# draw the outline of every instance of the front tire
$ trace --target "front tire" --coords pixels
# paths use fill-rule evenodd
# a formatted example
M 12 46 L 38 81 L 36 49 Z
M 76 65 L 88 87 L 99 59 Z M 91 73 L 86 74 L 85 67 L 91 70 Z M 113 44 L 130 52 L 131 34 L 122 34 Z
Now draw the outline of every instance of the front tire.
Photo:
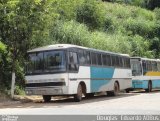
M 44 102 L 50 102 L 51 100 L 51 96 L 49 95 L 43 95 L 43 98 Z
M 77 90 L 77 94 L 74 95 L 74 98 L 75 102 L 80 102 L 82 100 L 82 96 L 83 92 L 82 93 L 82 88 L 81 84 L 79 84 Z
M 145 91 L 149 93 L 150 92 L 152 91 L 152 83 L 153 82 L 149 81 L 148 86 L 147 90 L 146 88 Z

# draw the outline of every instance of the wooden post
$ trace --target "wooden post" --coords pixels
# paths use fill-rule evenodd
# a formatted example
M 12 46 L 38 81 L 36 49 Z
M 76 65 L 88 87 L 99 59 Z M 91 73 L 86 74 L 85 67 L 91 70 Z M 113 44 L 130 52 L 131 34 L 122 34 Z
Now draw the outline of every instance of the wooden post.
M 12 72 L 12 76 L 11 89 L 11 97 L 13 100 L 14 95 L 15 83 L 15 72 Z

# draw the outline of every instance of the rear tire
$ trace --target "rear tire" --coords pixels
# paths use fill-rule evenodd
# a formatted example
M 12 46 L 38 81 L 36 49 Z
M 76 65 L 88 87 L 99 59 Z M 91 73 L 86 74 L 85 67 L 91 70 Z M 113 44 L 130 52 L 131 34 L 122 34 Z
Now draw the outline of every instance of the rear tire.
M 50 102 L 51 100 L 51 96 L 49 95 L 43 95 L 43 98 L 44 102 Z
M 150 80 L 148 83 L 148 88 L 144 90 L 149 93 L 150 92 L 152 91 L 152 82 Z
M 119 86 L 117 82 L 115 82 L 114 85 L 114 90 L 112 91 L 107 91 L 107 96 L 117 96 L 119 93 Z
M 74 98 L 75 102 L 80 102 L 82 100 L 82 96 L 83 92 L 82 93 L 82 88 L 81 84 L 79 84 L 77 90 L 77 94 L 74 95 Z

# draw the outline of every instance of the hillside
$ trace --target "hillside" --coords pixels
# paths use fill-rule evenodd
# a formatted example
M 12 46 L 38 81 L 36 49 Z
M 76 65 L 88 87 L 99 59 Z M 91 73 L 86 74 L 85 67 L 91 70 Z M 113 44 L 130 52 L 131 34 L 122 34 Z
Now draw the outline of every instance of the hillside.
M 81 45 L 85 45 L 91 47 L 106 50 L 123 53 L 127 53 L 133 56 L 137 56 L 150 57 L 152 58 L 160 56 L 157 51 L 158 48 L 152 48 L 154 45 L 154 41 L 159 41 L 159 23 L 155 12 L 138 7 L 122 4 L 103 2 L 105 3 L 94 3 L 96 7 L 90 6 L 90 4 L 94 4 L 90 1 L 88 1 L 80 6 L 77 10 L 76 15 L 76 19 L 69 20 L 65 21 L 55 24 L 58 26 L 53 27 L 53 31 L 52 35 L 53 39 L 61 43 L 72 43 Z
M 33 48 L 50 44 L 59 43 L 68 43 L 80 45 L 98 49 L 111 51 L 121 53 L 125 53 L 131 56 L 138 56 L 154 58 L 159 58 L 160 54 L 160 9 L 157 8 L 153 11 L 142 8 L 141 7 L 124 4 L 104 2 L 95 0 L 64 0 L 55 0 L 51 1 L 29 0 L 9 0 L 0 2 L 0 41 L 6 45 L 6 51 L 8 52 L 3 53 L 0 51 L 3 56 L 0 61 L 1 65 L 0 70 L 0 81 L 3 86 L 6 90 L 10 90 L 11 78 L 11 72 L 16 72 L 16 92 L 19 93 L 22 88 L 23 90 L 24 82 L 24 64 L 26 61 L 26 51 Z

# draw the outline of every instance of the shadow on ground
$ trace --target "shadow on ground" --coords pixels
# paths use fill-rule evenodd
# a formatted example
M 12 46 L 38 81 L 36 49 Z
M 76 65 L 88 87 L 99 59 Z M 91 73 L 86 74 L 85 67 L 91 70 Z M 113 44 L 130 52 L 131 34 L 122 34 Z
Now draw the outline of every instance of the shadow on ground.
M 72 106 L 75 105 L 89 104 L 91 103 L 104 101 L 115 100 L 121 98 L 129 97 L 138 95 L 143 94 L 148 94 L 159 93 L 159 90 L 153 90 L 152 92 L 148 93 L 142 90 L 137 90 L 139 91 L 133 91 L 129 93 L 120 93 L 118 96 L 110 97 L 106 95 L 100 95 L 88 98 L 85 98 L 85 96 L 81 102 L 74 102 L 74 101 L 73 97 L 58 97 L 54 98 L 54 96 L 51 101 L 47 103 L 44 103 L 42 99 L 32 102 L 27 103 L 23 103 L 12 105 L 5 106 L 1 106 L 1 108 L 38 108 L 57 107 L 61 108 L 62 107 L 72 105 Z
M 50 107 L 54 106 L 53 107 L 57 106 L 55 107 L 62 107 L 70 105 L 76 105 L 87 104 L 95 102 L 98 102 L 110 100 L 115 100 L 121 98 L 129 97 L 131 96 L 140 95 L 137 93 L 121 93 L 117 96 L 112 97 L 110 96 L 104 95 L 100 95 L 92 97 L 87 98 L 85 97 L 84 96 L 81 102 L 74 102 L 74 101 L 73 97 L 63 97 L 55 99 L 54 100 L 54 96 L 51 101 L 46 103 L 42 100 L 34 101 L 36 102 L 23 103 L 12 105 L 5 106 L 1 106 L 1 108 L 37 108 Z
M 131 91 L 131 93 L 135 93 L 139 94 L 137 93 L 147 94 L 151 94 L 160 92 L 160 89 L 153 89 L 152 92 L 146 92 L 146 91 L 142 89 L 138 89 L 140 90 Z

